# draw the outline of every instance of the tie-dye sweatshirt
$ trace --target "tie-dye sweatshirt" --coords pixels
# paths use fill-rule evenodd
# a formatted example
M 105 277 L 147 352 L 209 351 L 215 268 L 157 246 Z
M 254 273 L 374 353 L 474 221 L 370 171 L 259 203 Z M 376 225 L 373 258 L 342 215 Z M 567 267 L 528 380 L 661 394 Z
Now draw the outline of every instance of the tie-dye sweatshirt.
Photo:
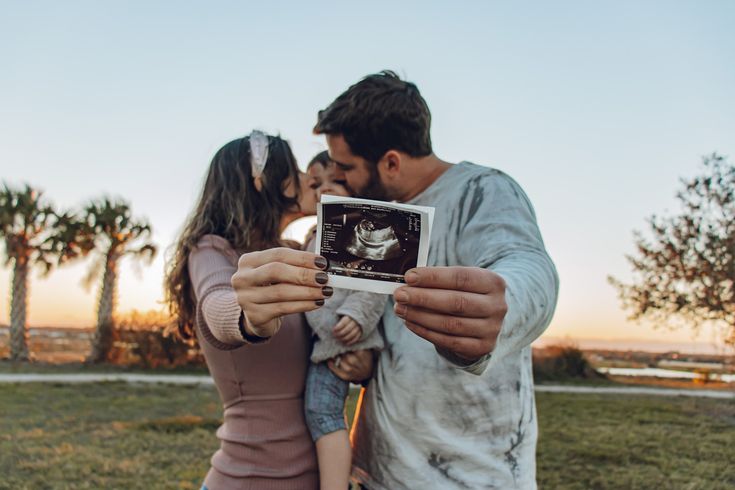
M 507 283 L 506 298 L 508 309 L 495 348 L 489 356 L 471 365 L 463 365 L 450 355 L 439 353 L 432 344 L 409 331 L 393 311 L 393 300 L 388 301 L 383 319 L 385 348 L 380 355 L 375 374 L 364 394 L 358 424 L 353 434 L 355 450 L 353 476 L 371 490 L 427 489 L 534 489 L 537 428 L 531 361 L 531 342 L 541 335 L 551 320 L 558 295 L 558 275 L 545 249 L 531 202 L 516 182 L 498 170 L 464 162 L 451 167 L 428 188 L 408 203 L 436 207 L 428 266 L 471 266 L 487 268 L 502 276 Z

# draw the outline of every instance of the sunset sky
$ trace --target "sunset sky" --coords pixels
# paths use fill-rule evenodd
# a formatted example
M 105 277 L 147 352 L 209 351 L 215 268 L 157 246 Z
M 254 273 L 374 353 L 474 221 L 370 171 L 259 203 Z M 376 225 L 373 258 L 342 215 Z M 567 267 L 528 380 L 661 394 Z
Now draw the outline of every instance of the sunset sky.
M 65 208 L 106 192 L 131 200 L 135 214 L 150 219 L 162 250 L 169 246 L 192 206 L 213 153 L 224 143 L 258 128 L 287 137 L 302 166 L 326 144 L 311 133 L 318 110 L 362 76 L 388 67 L 418 84 L 432 111 L 434 148 L 439 157 L 454 162 L 467 160 L 505 170 L 521 184 L 534 204 L 548 250 L 558 266 L 562 285 L 559 306 L 548 336 L 680 342 L 693 340 L 690 331 L 666 332 L 628 321 L 606 276 L 630 277 L 624 254 L 632 252 L 632 231 L 643 228 L 647 216 L 678 211 L 675 195 L 679 179 L 699 172 L 701 156 L 716 151 L 735 159 L 735 1 L 524 2 L 258 2 L 0 2 L 0 178 L 12 184 L 28 182 L 43 189 L 54 203 Z M 48 278 L 31 277 L 30 325 L 92 325 L 97 290 L 85 291 L 80 283 L 89 262 L 59 270 Z M 129 263 L 122 264 L 119 310 L 160 308 L 164 253 L 140 273 Z M 0 323 L 8 323 L 10 270 L 0 269 Z M 696 340 L 709 343 L 713 336 L 706 332 Z

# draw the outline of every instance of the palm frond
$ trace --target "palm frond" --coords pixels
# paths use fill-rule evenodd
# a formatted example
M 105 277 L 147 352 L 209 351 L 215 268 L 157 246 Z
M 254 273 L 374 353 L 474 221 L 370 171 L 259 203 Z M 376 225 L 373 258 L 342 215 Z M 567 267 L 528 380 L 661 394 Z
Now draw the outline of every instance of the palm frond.
M 147 220 L 133 218 L 130 203 L 120 197 L 111 197 L 106 195 L 88 202 L 82 212 L 82 219 L 89 226 L 91 231 L 95 236 L 99 248 L 115 247 L 121 255 L 130 254 L 134 255 L 140 252 L 151 253 L 152 243 L 147 246 L 134 246 L 134 241 L 152 234 L 152 229 Z
M 142 262 L 149 264 L 153 261 L 158 251 L 158 247 L 153 243 L 149 242 L 139 247 L 130 249 L 124 253 Z
M 5 246 L 6 261 L 22 258 L 28 260 L 30 264 L 37 265 L 48 271 L 53 264 L 49 256 L 48 250 L 44 250 L 44 244 L 51 230 L 55 214 L 53 206 L 44 199 L 41 191 L 27 184 L 17 188 L 4 182 L 0 191 L 0 237 L 4 238 Z

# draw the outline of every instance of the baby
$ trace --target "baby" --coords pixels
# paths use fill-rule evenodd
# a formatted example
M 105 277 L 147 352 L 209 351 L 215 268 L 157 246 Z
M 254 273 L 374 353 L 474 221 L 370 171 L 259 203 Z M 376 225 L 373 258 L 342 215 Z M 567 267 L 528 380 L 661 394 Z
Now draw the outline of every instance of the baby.
M 352 291 L 344 289 L 335 289 L 333 296 L 319 309 L 306 314 L 307 321 L 315 336 L 315 340 L 306 382 L 305 399 L 305 411 L 307 425 L 316 444 L 321 490 L 344 490 L 348 488 L 351 466 L 351 451 L 344 412 L 345 400 L 348 393 L 349 383 L 340 379 L 328 368 L 326 361 L 348 352 L 365 349 L 381 350 L 385 344 L 377 328 L 383 314 L 387 299 L 386 295 Z M 349 195 L 342 183 L 335 181 L 335 165 L 324 151 L 313 158 L 307 169 L 310 187 L 316 191 L 318 200 L 325 194 L 344 196 Z M 316 246 L 315 239 L 316 230 L 312 229 L 305 248 L 313 252 Z

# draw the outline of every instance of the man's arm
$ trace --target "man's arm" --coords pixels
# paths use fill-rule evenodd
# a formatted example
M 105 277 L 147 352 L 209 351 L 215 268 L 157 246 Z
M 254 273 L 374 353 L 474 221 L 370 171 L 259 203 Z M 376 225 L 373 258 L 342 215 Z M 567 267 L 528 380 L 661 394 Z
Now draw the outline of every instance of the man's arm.
M 456 241 L 457 255 L 467 267 L 435 267 L 415 269 L 406 275 L 407 287 L 399 288 L 394 295 L 397 315 L 405 319 L 407 327 L 420 336 L 435 344 L 438 352 L 455 365 L 474 374 L 481 374 L 488 364 L 527 346 L 545 330 L 552 317 L 558 293 L 558 277 L 553 264 L 545 250 L 531 204 L 519 186 L 505 174 L 497 173 L 475 180 L 466 191 L 472 206 L 466 213 L 466 222 L 456 222 Z

